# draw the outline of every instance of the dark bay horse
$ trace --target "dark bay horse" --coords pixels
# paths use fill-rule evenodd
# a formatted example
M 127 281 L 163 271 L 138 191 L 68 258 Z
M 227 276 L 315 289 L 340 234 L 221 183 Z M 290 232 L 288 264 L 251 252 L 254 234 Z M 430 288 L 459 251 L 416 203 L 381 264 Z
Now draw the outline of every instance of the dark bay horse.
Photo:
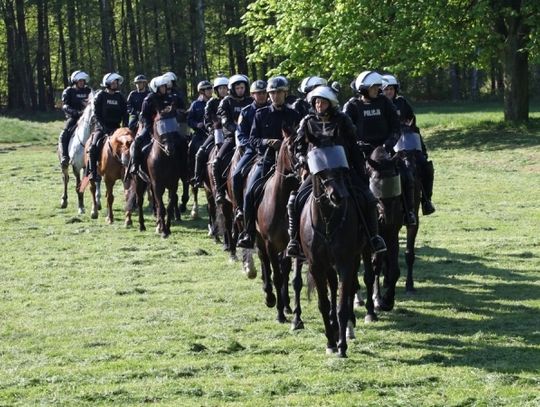
M 76 180 L 76 190 L 78 197 L 78 213 L 83 214 L 85 210 L 84 203 L 84 194 L 79 189 L 83 175 L 82 172 L 85 166 L 85 146 L 91 134 L 95 124 L 94 107 L 93 99 L 94 95 L 92 91 L 88 97 L 85 108 L 80 118 L 78 119 L 76 127 L 70 140 L 68 150 L 71 168 Z M 63 209 L 67 208 L 68 202 L 69 167 L 62 168 L 63 186 L 63 193 L 60 206 Z M 59 159 L 61 159 L 61 151 L 58 150 Z
M 404 214 L 401 193 L 401 181 L 397 165 L 398 155 L 391 157 L 383 147 L 377 147 L 367 160 L 367 169 L 370 176 L 370 189 L 379 201 L 379 216 L 378 229 L 386 244 L 387 248 L 386 252 L 375 254 L 372 258 L 372 262 L 367 261 L 364 265 L 366 268 L 373 267 L 374 271 L 368 271 L 368 273 L 374 272 L 376 276 L 374 286 L 373 298 L 375 309 L 386 311 L 392 310 L 394 305 L 396 284 L 400 275 L 399 262 L 399 232 L 402 227 Z M 386 290 L 382 296 L 379 282 L 379 278 L 382 273 L 384 277 L 384 286 Z M 372 319 L 376 319 L 375 313 Z
M 180 178 L 188 176 L 187 145 L 186 139 L 179 134 L 178 125 L 175 117 L 163 117 L 158 114 L 155 120 L 152 138 L 152 145 L 148 156 L 145 161 L 148 174 L 148 180 L 153 198 L 157 221 L 156 232 L 166 239 L 170 234 L 170 226 L 178 208 L 178 197 L 177 193 Z M 145 230 L 142 204 L 144 192 L 143 183 L 138 181 L 137 194 L 137 199 L 139 210 L 139 221 L 141 230 Z M 163 194 L 167 188 L 169 196 L 169 201 L 166 211 L 163 200 Z
M 128 127 L 118 128 L 112 135 L 107 136 L 102 149 L 97 169 L 99 175 L 106 186 L 107 210 L 107 223 L 112 224 L 114 220 L 112 205 L 114 201 L 113 189 L 117 180 L 123 180 L 125 170 L 129 162 L 130 156 L 130 147 L 134 139 L 133 135 Z M 90 188 L 92 196 L 92 205 L 91 218 L 97 218 L 98 214 L 98 204 L 96 196 L 96 181 L 90 180 Z M 131 212 L 126 211 L 125 226 L 131 226 Z
M 405 256 L 407 268 L 406 291 L 408 294 L 412 294 L 417 290 L 414 288 L 413 269 L 415 261 L 415 244 L 420 224 L 419 217 L 419 209 L 421 201 L 421 191 L 422 186 L 420 176 L 419 167 L 417 164 L 417 157 L 422 152 L 420 137 L 417 133 L 411 132 L 404 132 L 398 141 L 395 147 L 397 154 L 401 159 L 399 164 L 412 174 L 414 186 L 414 206 L 412 209 L 414 212 L 417 220 L 416 225 L 406 225 L 407 234 Z
M 327 354 L 337 353 L 341 357 L 346 357 L 347 345 L 347 336 L 354 337 L 353 329 L 355 322 L 353 307 L 354 292 L 357 285 L 356 278 L 362 256 L 367 245 L 367 238 L 362 226 L 357 202 L 350 187 L 349 171 L 346 156 L 342 145 L 312 149 L 308 154 L 308 162 L 313 182 L 313 190 L 301 213 L 299 234 L 302 246 L 309 265 L 309 273 L 315 284 L 318 294 L 318 305 L 323 319 L 327 341 Z M 370 287 L 366 281 L 369 298 L 372 294 L 373 281 Z M 339 290 L 339 304 L 336 298 Z M 330 291 L 330 300 L 328 296 L 328 287 Z
M 257 242 L 258 252 L 261 264 L 263 283 L 263 289 L 266 295 L 266 306 L 271 307 L 277 304 L 277 319 L 281 324 L 287 321 L 285 311 L 290 312 L 288 291 L 289 275 L 291 268 L 291 259 L 283 254 L 289 240 L 287 228 L 288 224 L 287 203 L 291 192 L 299 187 L 300 181 L 296 174 L 293 136 L 284 131 L 283 138 L 276 160 L 275 170 L 268 180 L 265 185 L 260 204 L 257 210 L 256 222 L 257 228 Z M 292 323 L 292 329 L 303 329 L 303 323 L 301 318 L 300 293 L 302 287 L 301 268 L 301 261 L 296 261 L 293 285 L 295 292 L 295 302 L 294 317 Z M 277 295 L 277 300 L 272 289 L 272 276 Z

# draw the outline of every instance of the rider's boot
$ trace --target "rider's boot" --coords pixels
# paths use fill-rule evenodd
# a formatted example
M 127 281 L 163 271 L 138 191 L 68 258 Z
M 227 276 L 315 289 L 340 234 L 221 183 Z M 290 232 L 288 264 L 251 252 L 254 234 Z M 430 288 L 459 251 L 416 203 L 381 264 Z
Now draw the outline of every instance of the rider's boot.
M 97 146 L 93 144 L 92 144 L 89 151 L 88 170 L 88 175 L 89 179 L 97 180 Z
M 197 152 L 195 156 L 195 172 L 194 176 L 191 181 L 192 185 L 195 187 L 203 187 L 203 180 L 204 168 L 206 164 L 207 160 L 207 154 L 201 147 Z
M 225 201 L 225 195 L 224 190 L 225 186 L 221 176 L 221 160 L 217 157 L 212 163 L 212 176 L 215 184 L 216 192 L 216 196 L 215 198 L 216 204 L 223 204 Z
M 302 256 L 300 244 L 298 240 L 298 219 L 297 212 L 295 206 L 297 193 L 294 190 L 290 195 L 287 205 L 288 219 L 288 227 L 289 241 L 286 250 L 286 255 L 294 258 Z
M 378 234 L 378 212 L 377 205 L 376 201 L 369 200 L 368 205 L 367 212 L 365 217 L 367 231 L 369 238 L 369 242 L 373 253 L 381 253 L 386 251 L 387 249 L 384 239 Z
M 67 168 L 69 164 L 70 159 L 69 158 L 69 153 L 68 151 L 69 147 L 70 135 L 68 130 L 64 129 L 60 135 L 59 138 L 59 146 L 61 154 L 61 161 L 60 163 L 62 168 Z
M 422 193 L 422 211 L 423 215 L 429 215 L 435 212 L 435 208 L 431 201 L 433 189 L 434 177 L 434 169 L 432 161 L 426 161 L 422 169 L 421 173 Z
M 243 211 L 244 202 L 243 193 L 243 179 L 240 174 L 240 179 L 235 179 L 233 176 L 233 185 L 232 192 L 233 190 L 234 199 L 237 205 L 235 216 L 235 222 L 243 221 L 244 216 Z
M 136 138 L 135 142 L 131 144 L 130 151 L 131 158 L 130 161 L 129 172 L 132 174 L 136 174 L 138 171 L 140 167 L 141 161 L 141 155 L 142 153 L 140 147 L 137 142 Z
M 408 168 L 401 171 L 402 189 L 402 198 L 405 212 L 404 219 L 406 225 L 412 226 L 417 224 L 417 220 L 414 211 L 415 181 L 412 174 Z

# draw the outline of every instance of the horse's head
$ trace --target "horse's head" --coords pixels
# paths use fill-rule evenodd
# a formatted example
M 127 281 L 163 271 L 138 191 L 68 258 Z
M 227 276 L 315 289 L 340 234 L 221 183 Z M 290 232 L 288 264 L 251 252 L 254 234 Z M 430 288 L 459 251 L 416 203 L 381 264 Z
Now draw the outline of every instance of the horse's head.
M 130 156 L 130 147 L 134 140 L 133 134 L 128 127 L 124 127 L 116 130 L 111 137 L 110 140 L 111 147 L 115 155 L 120 158 L 120 160 L 123 166 L 127 166 L 129 164 Z
M 325 196 L 332 206 L 337 207 L 341 205 L 345 199 L 349 197 L 350 193 L 346 183 L 349 172 L 349 168 L 345 152 L 342 146 L 333 146 L 329 147 L 312 149 L 308 154 L 308 165 L 311 173 L 314 177 L 314 193 L 319 198 Z
M 170 156 L 175 154 L 176 144 L 180 136 L 178 123 L 175 117 L 171 115 L 163 116 L 158 114 L 154 122 L 154 126 L 153 137 L 156 143 L 159 147 L 166 155 Z
M 283 138 L 276 160 L 276 169 L 281 173 L 286 175 L 286 176 L 300 180 L 297 169 L 298 169 L 299 163 L 296 154 L 294 142 L 296 137 L 296 132 L 293 130 L 284 128 L 282 131 Z
M 398 155 L 391 157 L 384 147 L 380 146 L 375 148 L 369 157 L 368 157 L 366 162 L 368 174 L 373 178 L 377 178 L 381 179 L 395 176 L 397 173 L 397 169 L 396 160 L 398 159 Z
M 95 124 L 96 120 L 94 113 L 94 93 L 90 92 L 87 99 L 85 103 L 85 107 L 82 114 L 78 120 L 76 129 L 77 137 L 82 143 L 86 142 Z

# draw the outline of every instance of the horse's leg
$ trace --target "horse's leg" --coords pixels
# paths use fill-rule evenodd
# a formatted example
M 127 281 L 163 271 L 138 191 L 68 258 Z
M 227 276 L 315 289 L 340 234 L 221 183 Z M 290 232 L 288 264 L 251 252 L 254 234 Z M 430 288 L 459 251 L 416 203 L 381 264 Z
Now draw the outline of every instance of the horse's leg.
M 290 298 L 288 289 L 289 285 L 290 272 L 292 267 L 292 261 L 290 257 L 284 255 L 283 251 L 280 255 L 281 271 L 282 278 L 281 291 L 281 295 L 283 299 L 284 308 L 285 314 L 292 314 L 292 310 L 290 306 Z
M 143 215 L 144 210 L 143 206 L 144 202 L 145 187 L 145 183 L 141 180 L 137 180 L 136 183 L 136 191 L 137 201 L 139 220 L 139 231 L 142 231 L 141 232 L 146 230 L 144 219 L 144 213 Z
M 227 238 L 227 249 L 230 253 L 230 258 L 233 262 L 238 260 L 236 253 L 236 237 L 232 230 L 234 230 L 232 206 L 228 201 L 222 205 L 223 215 L 224 215 L 225 227 Z
M 253 258 L 253 249 L 244 249 L 246 248 L 242 249 L 242 256 L 243 270 L 245 274 L 249 279 L 253 279 L 256 278 L 257 274 L 257 270 L 256 270 Z
M 98 175 L 98 179 L 96 181 L 96 204 L 97 210 L 101 210 L 102 209 L 101 200 L 101 179 Z
M 90 188 L 92 199 L 91 219 L 97 219 L 98 217 L 98 205 L 96 195 L 97 188 L 95 180 L 91 180 L 90 183 Z
M 390 311 L 393 309 L 395 300 L 395 288 L 400 275 L 399 260 L 399 228 L 396 228 L 391 234 L 392 237 L 385 240 L 387 244 L 386 261 L 385 285 L 387 288 L 384 294 L 380 300 L 380 309 L 384 311 Z
M 75 177 L 76 181 L 76 191 L 78 199 L 78 211 L 79 215 L 83 214 L 85 213 L 84 200 L 84 192 L 79 191 L 79 189 L 81 182 L 81 178 L 80 173 L 74 170 Z
M 273 274 L 273 280 L 274 286 L 276 290 L 277 300 L 277 316 L 276 320 L 280 323 L 284 323 L 287 322 L 284 311 L 284 303 L 282 293 L 282 288 L 283 282 L 281 266 L 279 255 L 275 250 L 273 246 L 270 242 L 266 241 L 265 243 L 267 252 L 268 252 Z
M 354 292 L 355 292 L 353 304 L 353 308 L 358 308 L 365 305 L 364 301 L 361 294 L 361 290 L 359 280 L 359 270 L 357 270 L 354 280 L 355 282 L 355 287 Z
M 334 327 L 330 320 L 330 302 L 328 298 L 327 280 L 325 271 L 319 266 L 312 265 L 311 263 L 309 272 L 313 278 L 315 283 L 318 295 L 318 307 L 322 317 L 325 328 L 325 334 L 327 338 L 326 353 L 329 354 L 333 354 L 337 352 L 336 340 Z
M 337 266 L 339 278 L 339 301 L 337 309 L 338 324 L 339 328 L 338 352 L 338 356 L 343 358 L 347 357 L 347 334 L 352 327 L 349 324 L 350 317 L 349 313 L 351 306 L 354 286 L 353 275 L 356 269 L 353 262 L 345 262 Z M 354 338 L 354 330 L 352 335 Z
M 198 188 L 196 187 L 191 187 L 191 191 L 193 196 L 194 203 L 191 212 L 191 218 L 194 220 L 199 218 L 199 214 L 198 195 Z
M 332 268 L 328 268 L 327 277 L 330 295 L 330 309 L 329 314 L 330 322 L 334 330 L 335 335 L 337 341 L 339 334 L 339 325 L 337 313 L 337 303 L 338 281 L 338 275 Z
M 63 194 L 61 198 L 60 207 L 63 209 L 67 208 L 68 204 L 68 189 L 69 175 L 68 168 L 62 168 L 63 189 Z
M 372 260 L 371 264 L 373 269 L 374 276 L 373 293 L 373 298 L 374 306 L 375 310 L 381 310 L 381 296 L 380 279 L 381 273 L 385 263 L 387 254 L 385 251 L 384 253 L 380 253 L 372 256 Z
M 173 187 L 169 192 L 169 201 L 167 213 L 167 230 L 170 235 L 170 230 L 171 222 L 173 218 L 175 211 L 178 207 L 178 196 L 177 189 L 178 185 L 176 182 Z M 180 214 L 177 220 L 181 222 L 181 217 Z
M 264 245 L 260 245 L 258 252 L 261 263 L 261 275 L 263 282 L 263 290 L 266 296 L 265 301 L 266 306 L 270 308 L 274 307 L 276 304 L 276 297 L 273 292 L 272 286 L 271 275 L 271 271 L 272 271 L 268 254 Z
M 365 247 L 362 254 L 362 258 L 364 265 L 364 283 L 366 287 L 367 293 L 366 298 L 365 305 L 367 312 L 365 318 L 365 322 L 368 323 L 373 322 L 378 320 L 377 316 L 374 309 L 373 294 L 373 288 L 375 280 L 375 276 L 371 260 L 371 252 L 369 247 Z
M 182 194 L 180 208 L 179 208 L 181 213 L 185 213 L 187 208 L 187 204 L 189 200 L 189 191 L 190 187 L 189 182 L 187 179 L 182 179 L 182 185 L 183 189 L 182 190 Z
M 294 265 L 294 273 L 293 286 L 295 294 L 295 308 L 293 312 L 294 316 L 291 325 L 291 330 L 304 329 L 304 324 L 301 318 L 301 313 L 302 315 L 300 296 L 303 284 L 301 271 L 302 269 L 302 261 L 295 258 Z
M 113 208 L 114 196 L 113 192 L 115 181 L 106 178 L 104 179 L 106 187 L 107 209 L 107 218 L 106 220 L 108 224 L 112 224 L 114 221 Z
M 419 226 L 419 222 L 417 219 L 417 224 L 411 226 L 407 225 L 407 241 L 406 245 L 405 258 L 407 267 L 406 290 L 407 294 L 413 294 L 417 290 L 414 288 L 413 273 L 413 268 L 415 260 L 415 242 L 418 231 Z
M 157 222 L 156 229 L 156 233 L 161 235 L 161 237 L 166 238 L 167 236 L 165 229 L 165 209 L 163 201 L 163 196 L 165 188 L 161 185 L 158 186 L 154 181 L 153 186 L 154 204 L 156 208 L 156 218 Z

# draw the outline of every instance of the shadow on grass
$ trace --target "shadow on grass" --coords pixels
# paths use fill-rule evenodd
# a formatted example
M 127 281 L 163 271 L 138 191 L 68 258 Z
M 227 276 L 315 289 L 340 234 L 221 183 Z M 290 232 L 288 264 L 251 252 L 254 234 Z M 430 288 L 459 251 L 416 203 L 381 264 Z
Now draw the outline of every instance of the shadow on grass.
M 527 123 L 514 125 L 508 123 L 500 122 L 482 121 L 473 126 L 466 128 L 438 130 L 430 134 L 427 144 L 430 149 L 457 149 L 480 150 L 497 150 L 538 146 L 540 145 L 540 119 L 534 118 Z
M 436 267 L 427 272 L 418 268 L 421 275 L 433 285 L 425 284 L 414 297 L 404 297 L 398 292 L 398 307 L 390 320 L 391 327 L 400 331 L 426 334 L 434 337 L 400 345 L 407 348 L 425 349 L 428 353 L 417 359 L 400 359 L 410 365 L 439 364 L 446 366 L 468 366 L 501 373 L 537 372 L 540 361 L 540 339 L 538 310 L 533 307 L 522 304 L 522 301 L 539 301 L 540 294 L 535 284 L 539 280 L 533 269 L 517 273 L 507 269 L 487 267 L 481 262 L 486 260 L 470 254 L 452 253 L 446 249 L 423 247 L 421 252 L 428 256 L 442 259 L 433 263 Z M 425 312 L 417 312 L 406 305 L 410 300 L 426 303 L 421 307 Z M 467 281 L 467 276 L 485 276 L 485 283 L 472 278 Z M 515 259 L 530 262 L 530 256 L 524 255 Z M 442 311 L 452 316 L 433 315 Z
M 52 122 L 66 119 L 65 118 L 64 113 L 59 109 L 55 109 L 57 110 L 46 112 L 37 112 L 18 110 L 0 110 L 0 113 L 3 117 L 14 118 L 25 121 L 29 121 L 43 123 Z

